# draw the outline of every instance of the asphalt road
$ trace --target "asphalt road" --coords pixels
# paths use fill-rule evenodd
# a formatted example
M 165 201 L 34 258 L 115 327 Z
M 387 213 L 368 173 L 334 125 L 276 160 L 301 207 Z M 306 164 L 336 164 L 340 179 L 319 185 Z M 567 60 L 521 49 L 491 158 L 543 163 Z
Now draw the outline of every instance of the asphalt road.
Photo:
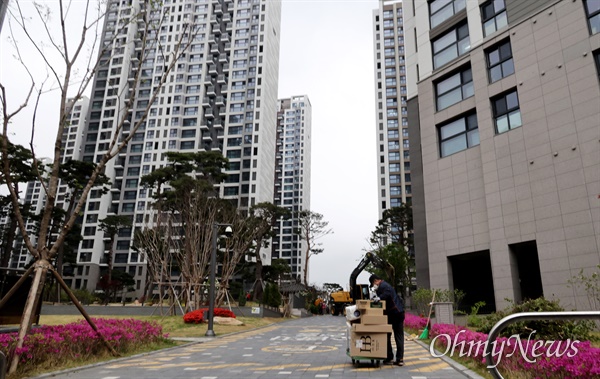
M 432 357 L 426 347 L 414 341 L 405 341 L 405 366 L 371 365 L 370 360 L 353 364 L 347 353 L 346 318 L 326 315 L 292 320 L 262 328 L 214 338 L 202 338 L 190 344 L 149 354 L 126 358 L 69 371 L 47 374 L 41 377 L 89 379 L 171 379 L 280 378 L 367 378 L 446 379 L 473 378 L 478 377 L 452 366 L 445 360 Z

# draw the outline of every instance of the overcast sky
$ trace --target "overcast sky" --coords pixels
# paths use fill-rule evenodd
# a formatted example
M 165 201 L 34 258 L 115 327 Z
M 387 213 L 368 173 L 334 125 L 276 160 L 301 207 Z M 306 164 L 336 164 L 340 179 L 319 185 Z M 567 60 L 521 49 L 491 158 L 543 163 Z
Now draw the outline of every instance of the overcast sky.
M 279 98 L 308 94 L 312 105 L 312 179 L 311 210 L 322 214 L 334 233 L 322 238 L 324 252 L 310 259 L 310 284 L 337 283 L 347 287 L 350 275 L 368 248 L 368 236 L 377 223 L 375 113 L 372 32 L 372 10 L 378 7 L 378 0 L 283 0 L 281 33 Z M 17 106 L 26 93 L 28 81 L 22 79 L 25 73 L 14 61 L 8 41 L 8 25 L 5 19 L 0 42 L 0 80 L 8 89 L 11 110 Z M 56 96 L 49 95 L 43 99 L 38 118 L 49 121 L 47 125 L 36 130 L 35 146 L 38 156 L 51 156 L 58 114 Z M 12 138 L 17 143 L 28 145 L 31 137 L 31 112 L 26 112 L 14 125 Z M 363 272 L 358 281 L 365 284 L 369 274 Z M 33 68 L 38 74 L 44 70 Z M 30 2 L 20 0 L 23 6 Z

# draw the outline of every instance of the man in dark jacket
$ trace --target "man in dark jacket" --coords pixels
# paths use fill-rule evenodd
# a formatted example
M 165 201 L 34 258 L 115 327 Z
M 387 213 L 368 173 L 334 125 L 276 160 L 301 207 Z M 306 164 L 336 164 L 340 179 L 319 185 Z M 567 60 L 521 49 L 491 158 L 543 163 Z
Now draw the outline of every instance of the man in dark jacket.
M 395 362 L 391 342 L 391 333 L 387 333 L 387 359 L 382 362 L 385 364 L 395 364 L 399 366 L 403 366 L 404 344 L 404 337 L 403 326 L 405 315 L 403 302 L 391 285 L 384 281 L 378 276 L 374 274 L 369 277 L 370 285 L 380 299 L 386 301 L 386 314 L 388 318 L 388 324 L 392 325 L 392 328 L 397 349 Z

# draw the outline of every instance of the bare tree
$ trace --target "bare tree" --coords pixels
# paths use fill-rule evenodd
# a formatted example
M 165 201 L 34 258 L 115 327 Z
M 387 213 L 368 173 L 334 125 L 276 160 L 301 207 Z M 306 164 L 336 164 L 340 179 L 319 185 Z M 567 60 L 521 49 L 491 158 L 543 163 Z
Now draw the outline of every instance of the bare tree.
M 328 227 L 329 222 L 323 220 L 324 215 L 308 210 L 298 212 L 297 216 L 299 225 L 296 232 L 303 239 L 306 244 L 303 279 L 303 284 L 308 285 L 307 279 L 309 259 L 313 256 L 322 253 L 323 249 L 319 246 L 323 245 L 318 240 L 325 236 L 333 233 L 332 229 Z
M 20 103 L 13 110 L 9 109 L 9 94 L 4 83 L 0 83 L 0 104 L 3 118 L 0 138 L 1 168 L 24 244 L 36 261 L 27 275 L 33 271 L 34 277 L 20 326 L 17 343 L 17 352 L 23 345 L 24 337 L 31 328 L 33 312 L 39 302 L 48 270 L 52 273 L 112 353 L 118 354 L 98 331 L 94 324 L 55 269 L 52 263 L 81 210 L 99 174 L 104 171 L 106 164 L 123 150 L 146 119 L 150 109 L 179 59 L 187 50 L 196 35 L 197 28 L 193 23 L 184 24 L 175 43 L 166 50 L 156 37 L 167 12 L 160 12 L 162 5 L 157 1 L 133 1 L 129 17 L 120 20 L 113 26 L 114 30 L 100 38 L 100 33 L 107 11 L 103 3 L 98 3 L 95 11 L 91 2 L 86 2 L 82 16 L 69 11 L 72 3 L 58 0 L 56 15 L 47 3 L 34 3 L 34 15 L 25 14 L 19 1 L 9 11 L 9 33 L 14 40 L 15 30 L 21 30 L 26 41 L 13 41 L 17 59 L 27 73 L 30 83 L 28 92 L 24 99 L 11 101 Z M 111 61 L 113 52 L 122 50 L 129 44 L 135 44 L 135 49 L 126 49 L 135 55 L 129 57 L 125 66 L 129 79 L 120 84 L 118 95 L 117 120 L 112 130 L 112 139 L 82 191 L 71 215 L 66 219 L 56 235 L 51 236 L 49 227 L 56 201 L 63 144 L 62 135 L 68 124 L 68 116 L 75 103 L 83 96 L 96 74 Z M 33 108 L 30 145 L 33 156 L 33 166 L 46 196 L 45 207 L 41 212 L 39 235 L 33 236 L 27 231 L 24 218 L 20 210 L 17 184 L 10 175 L 9 136 L 13 127 L 12 119 L 26 108 Z M 54 142 L 54 154 L 50 170 L 44 182 L 40 172 L 34 148 L 34 134 L 40 123 L 39 118 L 48 121 L 36 112 L 43 97 L 48 81 L 55 82 L 57 95 L 60 100 L 58 110 L 57 133 Z M 132 120 L 130 114 L 138 86 L 141 82 L 142 63 L 148 59 L 150 51 L 163 59 L 164 65 L 156 80 L 152 84 L 153 90 L 146 107 L 137 111 L 138 118 Z M 47 74 L 46 79 L 38 80 L 30 68 L 32 63 L 21 52 L 26 44 L 38 54 L 36 59 L 44 63 Z M 16 353 L 12 358 L 9 374 L 15 372 L 20 358 Z M 134 40 L 121 37 L 118 33 L 136 29 Z M 70 36 L 74 33 L 81 36 L 76 44 L 70 43 Z M 0 301 L 1 308 L 11 292 Z M 52 61 L 52 56 L 59 56 L 59 62 Z M 86 57 L 86 47 L 91 49 Z

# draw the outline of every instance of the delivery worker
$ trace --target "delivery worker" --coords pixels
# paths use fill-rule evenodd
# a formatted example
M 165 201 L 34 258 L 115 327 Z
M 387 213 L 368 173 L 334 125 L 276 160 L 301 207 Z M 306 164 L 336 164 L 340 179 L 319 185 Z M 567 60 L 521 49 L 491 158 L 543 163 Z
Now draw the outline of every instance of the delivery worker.
M 391 342 L 391 333 L 387 333 L 387 359 L 382 362 L 385 364 L 394 364 L 400 366 L 404 365 L 403 359 L 404 351 L 404 337 L 403 326 L 405 315 L 403 302 L 391 285 L 384 281 L 378 276 L 374 274 L 369 277 L 370 285 L 380 299 L 386 301 L 386 314 L 388 318 L 388 322 L 392 327 L 395 341 L 397 349 L 395 362 Z

